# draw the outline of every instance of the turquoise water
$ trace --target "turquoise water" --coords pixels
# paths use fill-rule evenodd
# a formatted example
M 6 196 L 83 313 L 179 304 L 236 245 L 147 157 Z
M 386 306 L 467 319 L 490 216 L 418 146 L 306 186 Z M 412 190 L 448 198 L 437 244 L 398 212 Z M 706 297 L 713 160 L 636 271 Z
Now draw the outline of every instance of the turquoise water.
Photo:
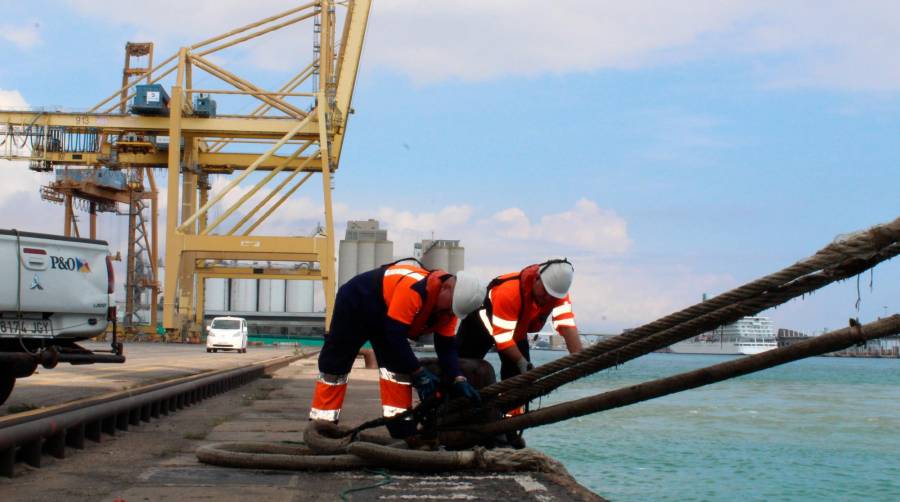
M 280 344 L 298 344 L 307 347 L 322 347 L 324 343 L 324 338 L 320 337 L 294 337 L 294 338 L 263 336 L 249 336 L 247 341 L 254 342 L 261 342 L 267 345 L 279 343 Z M 367 341 L 363 346 L 363 348 L 371 349 L 371 344 Z
M 527 444 L 560 459 L 579 482 L 601 495 L 617 501 L 672 500 L 722 501 L 741 500 L 836 500 L 895 501 L 900 499 L 900 360 L 815 358 L 655 400 L 526 431 Z M 553 404 L 729 360 L 729 356 L 651 354 L 563 387 L 542 400 L 542 405 Z M 565 355 L 559 352 L 536 351 L 532 353 L 536 365 Z
M 267 345 L 275 343 L 289 344 L 294 343 L 298 343 L 303 346 L 312 347 L 321 347 L 325 340 L 321 337 L 312 337 L 306 338 L 298 337 L 292 338 L 261 336 L 249 336 L 247 341 L 256 342 L 261 342 Z

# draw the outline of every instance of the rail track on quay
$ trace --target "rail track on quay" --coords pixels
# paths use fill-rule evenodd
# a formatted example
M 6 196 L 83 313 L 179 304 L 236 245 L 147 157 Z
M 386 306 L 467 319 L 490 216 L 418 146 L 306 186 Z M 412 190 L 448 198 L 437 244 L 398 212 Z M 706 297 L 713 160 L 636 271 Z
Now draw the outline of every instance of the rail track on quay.
M 104 436 L 114 436 L 135 426 L 168 416 L 182 409 L 194 406 L 204 400 L 232 390 L 297 361 L 316 355 L 317 351 L 296 355 L 282 356 L 240 367 L 211 371 L 91 397 L 71 402 L 6 416 L 0 417 L 0 476 L 10 478 L 14 476 L 16 463 L 21 462 L 40 469 L 43 455 L 48 455 L 58 459 L 66 458 L 67 449 L 80 450 L 85 448 L 87 441 L 101 443 Z

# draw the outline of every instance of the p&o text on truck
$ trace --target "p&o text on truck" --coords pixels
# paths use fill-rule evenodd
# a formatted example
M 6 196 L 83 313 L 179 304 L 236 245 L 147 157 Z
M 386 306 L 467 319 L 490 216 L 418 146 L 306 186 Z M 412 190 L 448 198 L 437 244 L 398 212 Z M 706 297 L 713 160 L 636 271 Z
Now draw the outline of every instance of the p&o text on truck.
M 49 369 L 61 364 L 124 363 L 122 347 L 115 339 L 114 274 L 106 241 L 65 237 L 12 230 L 0 230 L 0 405 L 10 396 L 17 379 L 31 376 L 39 365 Z M 92 351 L 80 346 L 77 342 L 96 337 L 106 331 L 111 322 L 114 329 L 110 351 Z

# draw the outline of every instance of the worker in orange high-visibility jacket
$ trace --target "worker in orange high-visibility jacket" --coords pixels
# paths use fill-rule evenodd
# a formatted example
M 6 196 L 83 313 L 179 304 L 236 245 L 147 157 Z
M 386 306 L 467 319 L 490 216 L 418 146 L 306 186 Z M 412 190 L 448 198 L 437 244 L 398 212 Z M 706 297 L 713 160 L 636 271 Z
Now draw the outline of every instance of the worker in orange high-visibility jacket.
M 457 336 L 460 358 L 482 359 L 491 348 L 496 346 L 501 362 L 501 379 L 511 378 L 532 369 L 527 334 L 541 331 L 549 318 L 554 329 L 564 338 L 569 352 L 574 353 L 583 350 L 568 292 L 574 276 L 574 266 L 565 258 L 551 260 L 526 267 L 520 271 L 499 276 L 489 283 L 483 307 L 468 317 L 461 323 Z M 519 414 L 522 410 L 510 410 L 509 414 Z
M 460 370 L 454 336 L 458 320 L 480 307 L 485 289 L 473 275 L 462 272 L 453 275 L 440 270 L 428 270 L 415 260 L 403 260 L 357 275 L 342 286 L 337 293 L 331 324 L 318 360 L 319 375 L 310 412 L 310 419 L 337 422 L 340 417 L 351 367 L 360 349 L 367 340 L 371 343 L 379 368 L 383 417 L 393 417 L 411 408 L 413 386 L 423 401 L 437 394 L 442 381 L 420 364 L 407 341 L 428 333 L 434 333 L 434 344 L 444 380 L 453 396 L 463 396 L 480 403 L 478 392 L 468 383 Z M 388 428 L 393 437 L 405 438 L 415 434 L 415 423 L 408 419 L 389 423 Z

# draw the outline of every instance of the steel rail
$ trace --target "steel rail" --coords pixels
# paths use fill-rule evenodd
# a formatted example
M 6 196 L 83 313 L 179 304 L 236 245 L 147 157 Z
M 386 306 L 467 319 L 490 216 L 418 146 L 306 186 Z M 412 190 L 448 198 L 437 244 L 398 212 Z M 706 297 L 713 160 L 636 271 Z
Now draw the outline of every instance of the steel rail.
M 65 458 L 66 448 L 84 449 L 85 439 L 100 443 L 103 435 L 115 436 L 116 432 L 169 414 L 240 386 L 299 360 L 316 354 L 312 352 L 302 355 L 284 356 L 241 367 L 200 374 L 88 398 L 64 404 L 0 418 L 0 476 L 13 477 L 16 461 L 23 461 L 30 466 L 40 468 L 43 454 L 48 454 L 56 458 Z

